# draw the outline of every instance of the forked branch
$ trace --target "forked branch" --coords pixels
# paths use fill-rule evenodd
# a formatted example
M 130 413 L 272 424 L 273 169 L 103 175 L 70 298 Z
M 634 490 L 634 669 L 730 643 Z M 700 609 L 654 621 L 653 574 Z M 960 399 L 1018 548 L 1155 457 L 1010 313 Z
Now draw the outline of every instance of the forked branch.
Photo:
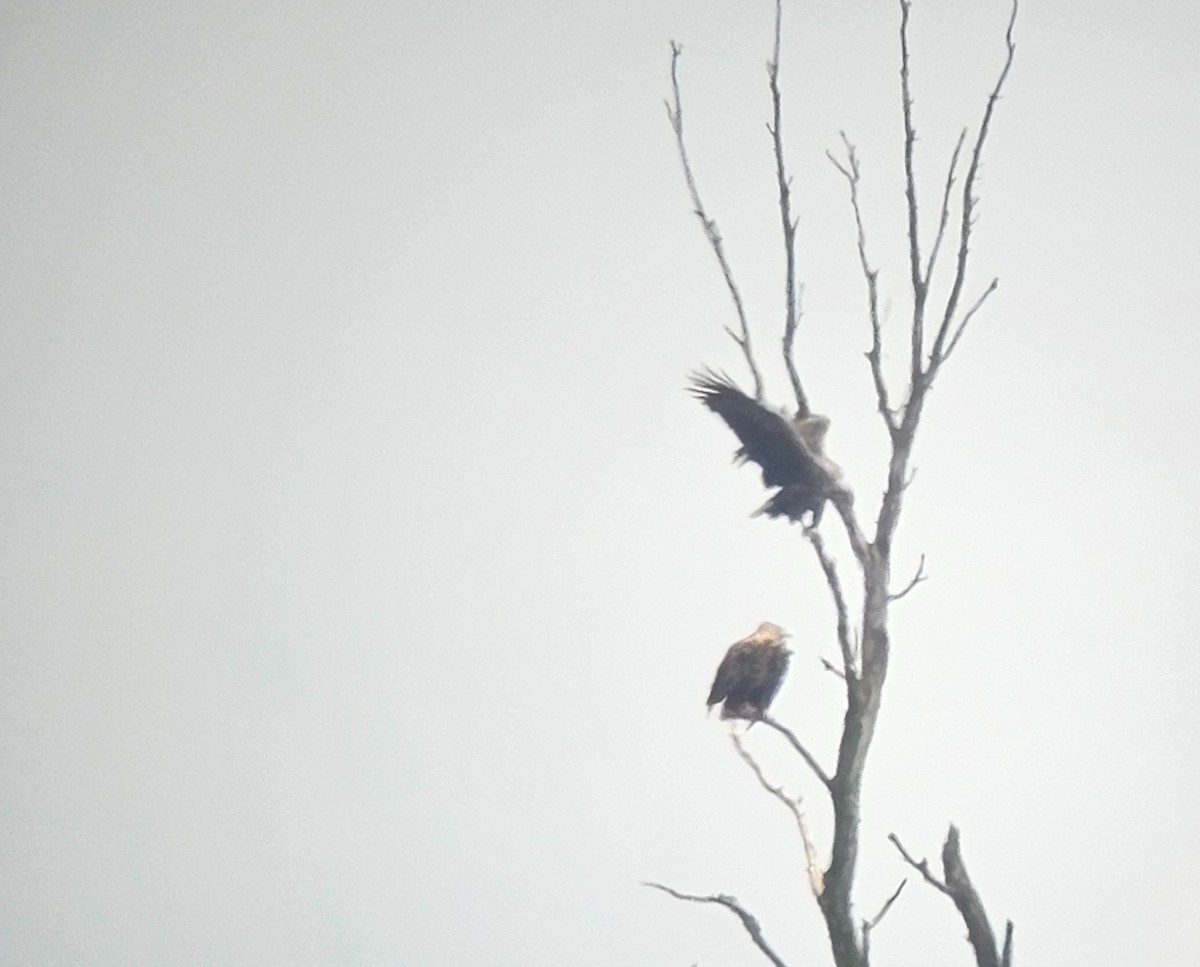
M 898 851 L 905 862 L 915 870 L 920 873 L 925 881 L 936 889 L 950 896 L 950 892 L 945 883 L 939 879 L 930 871 L 927 859 L 916 860 L 905 848 L 896 835 L 894 832 L 888 835 L 888 839 Z
M 801 800 L 787 795 L 782 788 L 769 782 L 758 763 L 746 749 L 738 733 L 731 733 L 731 740 L 739 756 L 751 770 L 763 789 L 783 804 L 791 813 L 798 828 L 804 851 L 806 868 L 813 897 L 819 900 L 824 888 L 823 879 L 816 852 L 801 805 Z
M 942 852 L 942 860 L 946 886 L 967 928 L 969 941 L 974 949 L 977 967 L 1000 967 L 1001 961 L 997 948 L 995 936 L 980 898 L 971 881 L 962 858 L 958 829 L 951 824 Z M 1005 945 L 1011 950 L 1011 923 Z
M 962 857 L 959 832 L 955 826 L 950 825 L 942 850 L 943 880 L 931 873 L 926 859 L 916 860 L 903 846 L 894 832 L 888 837 L 906 863 L 919 872 L 926 881 L 953 901 L 967 929 L 969 941 L 974 951 L 977 967 L 1011 967 L 1013 923 L 1007 921 L 1003 951 L 998 951 L 995 936 L 980 898 L 968 874 Z
M 972 230 L 975 222 L 975 207 L 977 200 L 974 191 L 984 148 L 989 132 L 996 104 L 1000 97 L 1015 56 L 1014 28 L 1018 12 L 1019 0 L 1013 0 L 1010 16 L 1005 35 L 1006 59 L 993 89 L 989 95 L 963 184 L 959 245 L 954 279 L 944 310 L 942 319 L 925 367 L 924 382 L 929 385 L 948 356 L 947 342 L 958 307 L 966 276 Z M 971 316 L 995 286 L 994 282 L 987 293 L 971 308 L 952 340 L 956 343 Z

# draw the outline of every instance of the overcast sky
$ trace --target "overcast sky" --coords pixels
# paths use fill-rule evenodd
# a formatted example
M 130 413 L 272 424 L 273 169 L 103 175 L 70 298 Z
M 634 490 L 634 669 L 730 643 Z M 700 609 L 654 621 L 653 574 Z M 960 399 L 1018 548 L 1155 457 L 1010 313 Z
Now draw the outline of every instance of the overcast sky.
M 747 516 L 764 498 L 755 472 L 731 468 L 732 435 L 682 391 L 686 371 L 703 362 L 747 376 L 722 328 L 734 316 L 690 210 L 664 112 L 670 37 L 680 40 L 687 128 L 698 179 L 746 296 L 774 400 L 786 401 L 783 369 L 771 353 L 781 318 L 781 254 L 767 134 L 770 2 L 461 3 L 16 3 L 0 13 L 0 769 L 0 962 L 16 965 L 647 965 L 761 964 L 733 917 L 639 888 L 640 879 L 740 897 L 795 966 L 830 962 L 789 815 L 759 790 L 702 701 L 723 649 L 766 618 L 794 632 L 796 657 L 775 709 L 832 768 L 842 702 L 818 658 L 836 653 L 828 596 L 800 529 Z M 970 294 L 1002 278 L 932 395 L 895 555 L 900 574 L 925 554 L 930 580 L 894 609 L 892 672 L 865 789 L 860 912 L 869 916 L 905 874 L 885 835 L 933 857 L 951 820 L 993 919 L 1014 918 L 1021 963 L 1192 964 L 1200 941 L 1197 522 L 1200 211 L 1200 7 L 1184 0 L 1027 2 L 1018 25 L 1018 55 L 985 158 Z M 888 302 L 891 361 L 902 360 L 905 310 L 896 3 L 886 0 L 788 2 L 782 72 L 805 283 L 801 371 L 868 521 L 883 483 L 884 440 L 862 355 L 869 342 L 844 183 L 823 156 L 843 128 L 860 147 L 869 240 Z M 928 220 L 958 127 L 976 124 L 1003 57 L 1004 0 L 915 0 L 912 39 L 921 199 Z M 874 937 L 876 960 L 897 967 L 969 962 L 963 929 L 947 899 L 913 882 Z M 748 737 L 774 779 L 803 795 L 822 851 L 831 825 L 817 787 L 773 732 Z

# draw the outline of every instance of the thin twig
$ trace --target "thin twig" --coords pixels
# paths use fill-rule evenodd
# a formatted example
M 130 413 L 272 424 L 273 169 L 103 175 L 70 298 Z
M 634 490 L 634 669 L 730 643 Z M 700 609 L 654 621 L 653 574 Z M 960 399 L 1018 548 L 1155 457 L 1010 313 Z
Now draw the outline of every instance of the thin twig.
M 815 848 L 803 813 L 800 808 L 801 800 L 789 797 L 782 788 L 772 785 L 766 778 L 760 766 L 745 748 L 740 736 L 736 733 L 731 733 L 731 739 L 739 756 L 753 772 L 763 789 L 779 801 L 788 809 L 797 825 L 804 849 L 807 873 L 814 898 L 819 900 L 824 888 L 823 875 L 819 865 Z
M 917 570 L 913 577 L 909 582 L 901 591 L 889 595 L 889 600 L 893 602 L 900 600 L 915 588 L 920 583 L 928 579 L 924 571 L 925 559 L 925 555 L 922 553 Z
M 829 555 L 819 532 L 815 530 L 809 530 L 806 535 L 815 552 L 829 588 L 835 607 L 837 626 L 837 635 L 843 662 L 843 670 L 847 683 L 855 679 L 857 672 L 851 646 L 847 604 L 835 563 Z
M 869 963 L 871 934 L 883 919 L 902 892 L 908 880 L 904 878 L 893 893 L 886 901 L 874 918 L 862 921 L 862 942 L 864 963 Z
M 796 400 L 799 416 L 808 416 L 810 408 L 799 377 L 794 358 L 794 342 L 800 314 L 798 302 L 801 291 L 796 282 L 795 237 L 797 221 L 791 214 L 791 179 L 787 174 L 782 136 L 782 99 L 778 82 L 779 72 L 782 26 L 782 0 L 776 0 L 775 7 L 774 40 L 772 58 L 768 65 L 769 84 L 772 100 L 773 118 L 768 127 L 772 139 L 779 197 L 779 204 L 785 254 L 785 316 L 782 354 Z
M 792 731 L 765 713 L 757 720 L 777 731 L 785 737 L 827 789 L 832 789 L 832 780 L 828 773 L 822 768 L 815 758 L 800 742 Z
M 949 219 L 950 200 L 960 153 L 967 134 L 965 126 L 961 131 L 952 155 L 944 189 L 939 218 L 938 230 L 925 268 L 924 279 L 925 286 L 928 287 L 930 283 Z
M 673 101 L 666 104 L 668 117 L 675 134 L 678 150 L 694 212 L 700 220 L 706 237 L 717 259 L 736 310 L 740 326 L 740 335 L 726 325 L 725 330 L 741 349 L 754 380 L 756 400 L 763 400 L 763 381 L 753 357 L 749 327 L 740 291 L 734 280 L 724 249 L 723 240 L 715 221 L 709 218 L 700 197 L 685 144 L 680 86 L 678 82 L 677 65 L 682 53 L 682 45 L 672 40 L 671 45 L 671 81 Z
M 858 192 L 860 172 L 856 149 L 843 131 L 841 135 L 848 162 L 844 165 L 830 152 L 826 151 L 826 156 L 847 181 L 856 229 L 856 240 L 860 266 L 867 288 L 869 317 L 872 339 L 871 348 L 866 354 L 874 383 L 879 411 L 892 437 L 897 429 L 897 417 L 892 408 L 882 368 L 882 330 L 878 300 L 878 270 L 871 266 L 867 253 L 865 231 Z
M 847 680 L 844 672 L 827 659 L 822 656 L 819 660 L 826 671 L 832 674 L 844 682 Z
M 907 879 L 903 879 L 896 889 L 886 901 L 874 918 L 868 921 L 864 921 L 864 927 L 868 930 L 872 930 L 878 926 L 900 895 L 907 883 Z
M 723 894 L 704 896 L 683 893 L 672 888 L 655 882 L 643 881 L 643 885 L 663 892 L 677 899 L 690 902 L 718 904 L 728 909 L 737 916 L 753 942 L 775 967 L 787 967 L 787 965 L 769 945 L 765 939 L 757 919 L 742 907 L 735 897 Z
M 925 881 L 946 895 L 950 896 L 951 892 L 945 883 L 940 880 L 930 872 L 927 859 L 918 861 L 906 850 L 895 834 L 890 833 L 888 839 L 898 851 L 905 862 L 922 875 Z
M 1014 925 L 1012 920 L 1007 920 L 1006 925 L 1005 936 L 1001 958 L 1001 967 L 1011 967 L 1012 963 L 1013 947 L 1013 939 Z
M 993 278 L 988 287 L 968 310 L 964 315 L 959 325 L 947 345 L 942 357 L 942 363 L 949 358 L 957 345 L 967 325 L 975 314 L 982 306 L 986 300 L 998 287 L 998 278 Z

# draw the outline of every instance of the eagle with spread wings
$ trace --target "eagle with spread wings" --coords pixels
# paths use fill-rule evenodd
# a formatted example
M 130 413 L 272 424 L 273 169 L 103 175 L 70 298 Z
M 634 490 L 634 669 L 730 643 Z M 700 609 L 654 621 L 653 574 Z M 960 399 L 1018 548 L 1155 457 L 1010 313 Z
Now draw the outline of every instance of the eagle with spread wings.
M 827 417 L 802 411 L 791 417 L 767 406 L 745 393 L 726 375 L 705 369 L 691 374 L 690 392 L 711 410 L 723 419 L 741 442 L 734 456 L 737 463 L 753 462 L 761 468 L 764 486 L 778 489 L 755 514 L 801 522 L 808 516 L 812 526 L 819 522 L 826 501 L 834 491 L 843 490 L 841 469 L 824 454 L 824 441 L 830 422 Z

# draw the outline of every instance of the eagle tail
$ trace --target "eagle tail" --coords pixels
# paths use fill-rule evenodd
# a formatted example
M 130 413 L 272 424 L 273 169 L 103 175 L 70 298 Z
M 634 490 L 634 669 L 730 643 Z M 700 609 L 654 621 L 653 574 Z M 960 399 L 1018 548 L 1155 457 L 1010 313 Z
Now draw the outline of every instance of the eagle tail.
M 751 515 L 753 517 L 766 516 L 773 519 L 785 518 L 793 522 L 803 523 L 806 515 L 811 515 L 813 524 L 818 524 L 823 512 L 826 497 L 821 492 L 803 485 L 793 485 L 782 488 Z

